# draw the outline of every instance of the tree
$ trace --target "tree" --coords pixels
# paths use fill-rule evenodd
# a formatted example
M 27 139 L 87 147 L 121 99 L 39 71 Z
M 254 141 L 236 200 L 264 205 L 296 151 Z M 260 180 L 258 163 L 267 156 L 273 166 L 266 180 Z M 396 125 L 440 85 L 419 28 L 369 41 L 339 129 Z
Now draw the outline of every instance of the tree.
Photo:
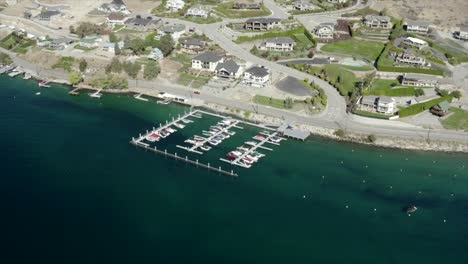
M 376 136 L 372 134 L 370 136 L 369 134 L 367 138 L 368 142 L 373 143 L 376 141 Z
M 284 104 L 285 108 L 290 109 L 293 107 L 294 102 L 292 98 L 288 97 L 287 97 L 284 102 Z
M 123 68 L 126 73 L 131 77 L 135 79 L 138 75 L 139 72 L 141 68 L 141 64 L 136 62 L 134 63 L 130 62 L 126 62 L 124 63 L 123 64 Z
M 91 87 L 92 86 L 97 88 L 110 89 L 127 89 L 128 87 L 128 83 L 127 79 L 111 74 L 99 74 L 95 76 L 90 80 Z
M 452 92 L 451 91 L 450 96 L 457 99 L 460 99 L 462 96 L 461 92 L 458 90 Z
M 122 64 L 119 59 L 114 57 L 111 62 L 106 68 L 106 72 L 108 73 L 112 72 L 113 73 L 121 73 L 122 71 Z
M 145 66 L 144 70 L 143 75 L 145 79 L 151 80 L 157 77 L 160 72 L 160 68 L 158 63 L 153 61 L 149 61 Z
M 175 42 L 174 41 L 171 35 L 167 34 L 160 38 L 159 46 L 158 47 L 162 52 L 165 57 L 169 55 L 174 49 Z
M 344 137 L 345 135 L 345 131 L 341 129 L 337 130 L 336 130 L 334 134 L 339 137 Z
M 314 53 L 313 50 L 310 50 L 307 56 L 309 58 L 313 58 L 314 57 Z
M 86 60 L 83 58 L 82 58 L 79 63 L 79 68 L 80 72 L 84 72 L 87 68 L 88 64 Z
M 86 35 L 98 34 L 102 32 L 105 28 L 105 26 L 103 25 L 99 25 L 88 22 L 83 22 L 76 28 L 75 33 L 81 37 L 88 36 Z
M 75 34 L 75 29 L 73 25 L 70 25 L 69 28 L 70 33 Z
M 2 64 L 6 64 L 8 65 L 13 63 L 13 61 L 9 55 L 5 53 L 0 53 L 0 63 Z
M 118 43 L 120 40 L 118 36 L 116 34 L 112 32 L 109 36 L 109 41 L 112 43 Z
M 145 42 L 143 39 L 139 38 L 134 38 L 136 39 L 131 39 L 126 42 L 125 43 L 125 47 L 128 49 L 132 50 L 132 51 L 135 55 L 139 55 L 143 53 L 146 47 Z
M 421 96 L 425 94 L 423 90 L 419 88 L 418 88 L 414 90 L 415 94 L 415 96 Z
M 117 44 L 119 43 L 115 43 L 114 54 L 116 55 L 120 55 L 121 54 L 121 50 L 119 45 Z
M 74 71 L 69 74 L 69 80 L 71 85 L 75 85 L 79 83 L 83 80 L 83 78 L 80 72 L 78 72 Z

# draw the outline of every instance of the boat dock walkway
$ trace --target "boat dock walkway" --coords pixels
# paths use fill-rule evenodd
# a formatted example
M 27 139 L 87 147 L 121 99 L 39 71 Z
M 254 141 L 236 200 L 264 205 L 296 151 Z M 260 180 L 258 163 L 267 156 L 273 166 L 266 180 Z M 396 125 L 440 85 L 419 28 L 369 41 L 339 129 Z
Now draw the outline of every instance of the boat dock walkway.
M 144 139 L 151 134 L 156 133 L 173 125 L 176 123 L 180 122 L 182 120 L 187 118 L 191 116 L 195 117 L 200 118 L 199 115 L 196 115 L 196 111 L 192 111 L 192 112 L 187 113 L 182 116 L 179 115 L 178 118 L 174 119 L 174 117 L 171 122 L 166 121 L 166 124 L 164 125 L 160 124 L 159 128 L 154 128 L 154 126 L 152 131 L 146 131 L 146 133 L 142 135 L 140 134 L 138 138 L 137 137 L 136 142 L 140 142 Z
M 157 147 L 151 148 L 148 144 L 141 142 L 137 141 L 133 137 L 131 142 L 130 140 L 130 144 L 140 147 L 146 150 L 147 150 L 163 155 L 167 157 L 173 158 L 177 160 L 183 161 L 189 164 L 204 168 L 214 172 L 217 172 L 221 174 L 230 176 L 234 177 L 238 177 L 238 174 L 234 173 L 234 171 L 233 170 L 229 171 L 224 170 L 220 167 L 222 166 L 216 167 L 214 167 L 210 165 L 210 163 L 205 164 L 201 163 L 197 160 L 194 161 L 189 159 L 188 158 L 187 156 L 183 157 L 178 156 L 177 153 L 171 154 L 173 153 L 168 153 L 167 150 L 162 151 L 162 150 L 157 149 Z
M 271 142 L 270 139 L 274 137 L 277 137 L 278 132 L 274 132 L 271 134 L 263 133 L 265 134 L 265 138 L 253 146 L 247 151 L 245 152 L 234 160 L 229 160 L 222 158 L 220 158 L 220 160 L 228 163 L 246 168 L 247 168 L 251 167 L 239 162 L 241 160 L 247 156 L 248 155 L 254 152 L 257 148 L 261 148 L 265 143 L 270 143 L 276 145 L 280 145 L 279 143 Z M 272 150 L 272 149 L 267 148 L 267 149 Z

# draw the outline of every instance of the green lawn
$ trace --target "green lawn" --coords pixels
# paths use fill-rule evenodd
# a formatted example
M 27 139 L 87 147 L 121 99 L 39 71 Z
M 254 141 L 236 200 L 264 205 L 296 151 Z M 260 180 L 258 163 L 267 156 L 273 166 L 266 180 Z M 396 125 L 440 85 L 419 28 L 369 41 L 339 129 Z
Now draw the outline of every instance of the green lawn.
M 454 113 L 452 114 L 441 122 L 444 127 L 448 129 L 461 130 L 468 131 L 468 111 L 453 107 L 452 108 L 451 106 L 450 111 Z
M 436 43 L 432 41 L 428 40 L 427 40 L 430 46 L 431 47 L 445 54 L 450 64 L 455 65 L 457 65 L 461 63 L 468 62 L 468 55 L 467 53 L 463 53 L 456 49 L 452 48 L 446 44 Z
M 22 38 L 17 36 L 12 33 L 4 38 L 0 41 L 0 47 L 10 50 L 17 53 L 25 54 L 29 49 L 31 47 L 36 45 L 36 41 L 35 40 L 25 39 Z
M 256 17 L 267 16 L 271 14 L 271 11 L 263 5 L 262 5 L 261 9 L 257 10 L 240 10 L 232 9 L 233 1 L 230 1 L 217 5 L 217 7 L 213 10 L 228 18 L 243 18 Z
M 452 99 L 451 95 L 435 99 L 422 103 L 412 105 L 406 108 L 401 109 L 398 113 L 400 117 L 405 117 L 415 115 L 430 109 L 432 107 L 444 101 L 449 101 L 449 103 Z
M 285 100 L 264 96 L 259 95 L 255 95 L 253 99 L 253 100 L 255 103 L 268 106 L 281 109 L 286 109 L 285 104 Z
M 182 73 L 179 75 L 179 79 L 177 81 L 178 84 L 187 86 L 191 84 L 191 88 L 199 88 L 201 87 L 209 81 L 210 79 L 209 77 L 205 77 L 199 76 L 197 77 L 186 73 Z
M 392 116 L 390 115 L 385 115 L 383 114 L 370 112 L 358 110 L 354 110 L 353 113 L 357 115 L 367 117 L 381 119 L 388 119 Z
M 61 58 L 57 63 L 52 66 L 53 69 L 61 68 L 69 72 L 71 72 L 73 64 L 74 64 L 75 60 L 73 57 L 61 57 Z
M 391 96 L 414 96 L 418 95 L 423 95 L 424 93 L 422 89 L 413 87 L 399 87 L 399 82 L 396 80 L 389 80 L 377 79 L 372 82 L 372 87 L 368 90 L 363 92 L 363 94 L 368 95 Z
M 354 56 L 352 55 L 365 58 L 371 61 L 375 61 L 384 48 L 384 43 L 373 41 L 367 41 L 352 39 L 341 41 L 325 45 L 321 49 L 322 51 L 327 52 Z
M 79 49 L 85 51 L 90 51 L 95 49 L 97 48 L 89 48 L 81 46 L 78 44 L 74 46 L 75 49 Z

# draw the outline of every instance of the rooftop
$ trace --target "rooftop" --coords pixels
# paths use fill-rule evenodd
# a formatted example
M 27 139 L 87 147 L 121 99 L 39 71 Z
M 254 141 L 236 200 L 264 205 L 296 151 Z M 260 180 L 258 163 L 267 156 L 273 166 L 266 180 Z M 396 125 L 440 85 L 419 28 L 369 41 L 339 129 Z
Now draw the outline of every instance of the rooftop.
M 193 60 L 197 60 L 207 62 L 219 62 L 222 58 L 222 57 L 211 52 L 205 52 L 193 58 Z
M 379 100 L 379 103 L 386 103 L 384 104 L 393 103 L 394 101 L 394 99 L 392 97 L 384 96 L 380 96 L 378 100 Z
M 403 75 L 405 79 L 415 79 L 432 80 L 437 80 L 437 78 L 435 76 L 423 74 L 413 73 L 406 73 Z
M 246 20 L 246 23 L 273 23 L 281 21 L 281 19 L 277 18 L 267 18 L 261 17 L 263 18 L 253 18 Z
M 295 41 L 290 37 L 273 37 L 275 38 L 270 38 L 265 40 L 264 43 L 268 43 L 285 44 L 295 44 Z
M 439 108 L 443 111 L 448 111 L 450 107 L 450 103 L 448 101 L 444 101 L 438 104 Z
M 405 23 L 408 25 L 415 26 L 428 27 L 432 24 L 428 21 L 422 20 L 413 20 L 407 19 Z
M 245 71 L 255 76 L 262 77 L 269 75 L 269 72 L 267 68 L 256 66 L 254 66 Z
M 229 60 L 223 63 L 219 63 L 216 68 L 216 70 L 219 70 L 224 69 L 228 72 L 233 73 L 239 72 L 238 71 L 240 67 L 237 63 L 232 60 Z
M 421 39 L 410 37 L 406 38 L 406 39 L 412 42 L 417 43 L 422 45 L 426 45 L 427 43 L 427 42 Z
M 381 22 L 390 22 L 390 17 L 386 16 L 369 15 L 366 15 L 365 18 L 365 20 L 377 20 Z

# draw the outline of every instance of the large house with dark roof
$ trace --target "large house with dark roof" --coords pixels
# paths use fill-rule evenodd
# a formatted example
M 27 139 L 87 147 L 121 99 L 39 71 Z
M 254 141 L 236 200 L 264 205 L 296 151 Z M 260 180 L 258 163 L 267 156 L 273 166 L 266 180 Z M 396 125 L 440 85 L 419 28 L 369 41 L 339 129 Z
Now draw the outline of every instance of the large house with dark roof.
M 246 85 L 249 85 L 255 87 L 264 87 L 270 84 L 270 71 L 266 68 L 265 67 L 253 66 L 245 71 L 243 75 L 242 83 Z
M 261 50 L 282 51 L 291 51 L 293 50 L 296 43 L 292 38 L 288 37 L 277 37 L 273 38 L 267 39 L 263 41 L 259 48 Z
M 277 27 L 281 25 L 281 19 L 275 18 L 252 18 L 245 21 L 244 27 L 246 30 L 261 31 L 266 30 L 270 30 L 275 27 Z
M 427 34 L 429 31 L 431 23 L 427 21 L 419 20 L 406 20 L 406 21 L 404 24 L 404 28 L 407 32 L 418 33 L 422 33 Z
M 189 38 L 191 39 L 187 39 L 182 42 L 181 43 L 181 47 L 186 51 L 192 51 L 197 52 L 201 50 L 205 47 L 205 42 L 200 39 L 196 38 Z
M 185 33 L 185 25 L 181 24 L 177 24 L 175 25 L 167 25 L 162 27 L 158 32 L 159 37 L 168 34 L 173 38 L 173 40 L 177 42 L 180 37 Z
M 50 10 L 42 12 L 36 17 L 40 20 L 43 21 L 50 21 L 53 17 L 61 15 L 61 13 L 62 12 L 53 10 L 49 11 Z
M 105 13 L 121 13 L 128 14 L 130 13 L 127 8 L 125 4 L 122 0 L 114 0 L 110 3 L 105 3 L 98 7 L 98 10 Z
M 217 77 L 231 79 L 235 79 L 239 77 L 241 72 L 241 68 L 237 63 L 232 60 L 227 60 L 229 61 L 222 62 L 217 64 L 215 71 Z
M 468 26 L 464 26 L 460 27 L 459 31 L 455 32 L 454 35 L 455 38 L 458 39 L 466 41 L 468 41 Z
M 106 19 L 106 23 L 111 26 L 122 25 L 124 25 L 126 21 L 126 20 L 130 19 L 127 16 L 119 13 L 111 13 Z
M 203 70 L 213 72 L 215 72 L 216 68 L 218 64 L 224 62 L 224 58 L 211 52 L 205 52 L 197 56 L 192 59 L 192 69 L 199 70 Z
M 125 22 L 125 26 L 130 29 L 144 31 L 150 30 L 154 30 L 158 28 L 158 23 L 162 20 L 158 19 L 153 19 L 152 17 L 148 17 L 144 18 L 138 15 L 138 16 L 126 20 Z
M 364 19 L 364 22 L 367 27 L 374 28 L 391 29 L 393 26 L 390 17 L 386 16 L 368 15 L 366 15 Z

